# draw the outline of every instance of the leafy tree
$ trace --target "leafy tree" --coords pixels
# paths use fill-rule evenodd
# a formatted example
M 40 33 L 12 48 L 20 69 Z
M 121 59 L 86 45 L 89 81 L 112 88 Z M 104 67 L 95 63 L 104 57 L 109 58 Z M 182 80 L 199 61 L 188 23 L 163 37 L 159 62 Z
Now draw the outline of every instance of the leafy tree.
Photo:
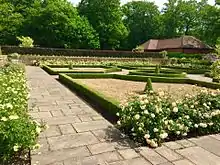
M 218 37 L 220 37 L 220 8 L 216 7 L 217 6 L 212 6 L 208 4 L 204 4 L 199 12 L 200 16 L 200 20 L 199 23 L 200 23 L 197 28 L 195 36 L 199 37 L 201 39 L 207 43 L 213 46 L 216 44 Z
M 178 1 L 176 0 L 168 0 L 168 2 L 164 4 L 165 6 L 166 7 L 162 10 L 163 14 L 161 17 L 161 19 L 163 23 L 163 28 L 162 36 L 165 38 L 170 38 L 174 37 L 178 35 L 178 31 L 177 30 L 179 26 L 179 20 L 178 13 L 179 11 L 177 5 Z
M 126 47 L 131 49 L 144 42 L 147 40 L 158 37 L 160 30 L 160 24 L 159 19 L 160 13 L 157 6 L 154 3 L 145 1 L 134 1 L 126 4 L 122 7 L 122 10 L 124 14 L 124 20 L 123 20 L 126 26 L 129 30 L 129 34 L 127 39 L 126 40 Z
M 87 17 L 89 21 L 99 35 L 99 39 L 101 48 L 104 49 L 114 49 L 119 47 L 121 42 L 127 35 L 127 30 L 122 21 L 122 13 L 120 9 L 120 1 L 118 0 L 82 0 L 79 5 L 78 8 L 80 14 Z
M 59 1 L 61 0 L 54 0 L 56 1 L 48 0 L 44 0 L 40 7 L 38 12 L 35 8 L 29 11 L 30 13 L 27 19 L 23 30 L 23 34 L 32 37 L 37 45 L 48 47 L 56 47 L 77 48 L 99 48 L 99 42 L 97 35 L 95 31 L 91 26 L 86 18 L 80 17 L 76 9 L 70 3 L 65 0 Z
M 34 47 L 33 43 L 34 43 L 33 39 L 29 37 L 20 36 L 22 37 L 17 37 L 17 39 L 22 43 L 18 45 L 21 47 Z
M 19 13 L 15 12 L 14 6 L 11 4 L 7 2 L 0 0 L 0 44 L 16 44 L 16 36 L 18 35 L 19 31 L 20 28 L 24 19 L 22 15 Z

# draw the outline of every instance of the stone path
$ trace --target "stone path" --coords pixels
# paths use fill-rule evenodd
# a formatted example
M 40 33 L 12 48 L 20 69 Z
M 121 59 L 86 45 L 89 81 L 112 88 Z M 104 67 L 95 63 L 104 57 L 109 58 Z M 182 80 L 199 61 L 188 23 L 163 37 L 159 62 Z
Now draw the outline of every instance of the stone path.
M 161 148 L 153 149 L 146 147 L 135 148 L 134 144 L 123 136 L 117 129 L 77 96 L 62 85 L 51 76 L 38 67 L 33 67 L 27 66 L 27 76 L 29 85 L 31 88 L 31 93 L 30 104 L 31 114 L 37 121 L 45 121 L 49 125 L 49 129 L 40 135 L 39 142 L 42 146 L 40 150 L 32 152 L 32 165 L 115 165 L 196 165 L 220 165 L 220 135 L 205 136 L 200 138 L 194 138 L 187 140 L 182 140 L 174 142 L 165 143 Z

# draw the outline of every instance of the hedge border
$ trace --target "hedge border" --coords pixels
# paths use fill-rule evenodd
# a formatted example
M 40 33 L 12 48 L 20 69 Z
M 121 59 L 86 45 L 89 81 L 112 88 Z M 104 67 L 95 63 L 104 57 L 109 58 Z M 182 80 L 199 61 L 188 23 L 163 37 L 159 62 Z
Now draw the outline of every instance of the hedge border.
M 177 66 L 169 66 L 161 65 L 161 68 L 164 69 L 175 69 L 176 72 L 185 72 L 189 74 L 204 74 L 205 72 L 209 72 L 209 70 L 207 69 L 203 69 L 189 68 Z M 147 68 L 150 67 L 148 68 L 152 67 L 156 67 L 156 65 L 144 65 L 142 66 L 118 66 L 119 68 L 131 70 L 148 70 Z M 152 69 L 148 69 L 150 70 Z
M 87 79 L 105 78 L 110 78 L 117 79 L 134 81 L 147 82 L 147 78 L 151 78 L 152 82 L 156 82 L 171 83 L 184 83 L 189 84 L 196 85 L 213 89 L 220 89 L 220 83 L 211 82 L 207 82 L 203 81 L 195 80 L 187 78 L 169 77 L 160 77 L 152 76 L 134 75 L 127 75 L 109 74 L 104 74 L 102 73 L 98 74 L 82 73 L 72 74 L 70 73 L 66 75 L 72 78 L 79 79 L 84 79 L 89 78 Z
M 53 65 L 53 67 L 51 67 L 47 65 L 42 65 L 42 67 L 45 71 L 51 75 L 58 75 L 60 73 L 108 73 L 122 71 L 122 69 L 121 68 L 113 67 L 97 66 L 95 67 L 101 67 L 106 69 L 103 71 L 80 71 L 72 70 L 68 71 L 54 70 L 53 68 L 57 67 L 56 66 L 56 65 Z M 80 65 L 76 66 L 77 67 L 81 67 L 83 66 L 78 66 Z M 62 67 L 61 66 L 61 65 L 57 65 L 58 66 Z M 84 66 L 83 67 L 87 67 L 86 65 Z
M 38 55 L 43 56 L 55 56 L 53 55 L 59 56 L 63 56 L 82 57 L 109 57 L 122 58 L 120 57 L 127 58 L 163 58 L 163 56 L 158 52 L 137 52 L 127 51 L 109 50 L 105 50 L 85 49 L 74 49 L 54 48 L 50 48 L 36 47 L 30 48 L 26 47 L 10 46 L 1 46 L 2 53 L 5 54 L 18 53 L 23 55 L 28 54 Z
M 178 77 L 185 78 L 187 74 L 183 72 L 178 74 L 179 73 L 161 73 L 163 72 L 159 73 L 153 73 L 155 72 L 151 73 L 153 72 L 150 73 L 141 71 L 129 71 L 129 75 L 140 75 L 149 76 L 164 77 Z
M 61 82 L 66 85 L 72 90 L 75 91 L 81 95 L 85 96 L 87 98 L 94 103 L 99 104 L 100 107 L 105 109 L 106 110 L 111 114 L 115 116 L 116 116 L 116 114 L 120 109 L 119 102 L 111 98 L 104 95 L 104 94 L 92 89 L 85 85 L 78 82 L 75 82 L 73 78 L 65 74 L 59 74 L 59 78 L 60 82 Z

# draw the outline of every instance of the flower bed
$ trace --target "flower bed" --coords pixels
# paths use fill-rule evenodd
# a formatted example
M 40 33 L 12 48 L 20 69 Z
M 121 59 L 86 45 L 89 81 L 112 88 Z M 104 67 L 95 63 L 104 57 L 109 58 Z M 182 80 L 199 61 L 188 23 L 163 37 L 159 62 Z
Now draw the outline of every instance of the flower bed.
M 122 69 L 115 67 L 98 66 L 94 66 L 88 65 L 90 66 L 84 65 L 85 66 L 79 65 L 81 66 L 77 65 L 73 65 L 70 70 L 66 65 L 63 67 L 62 68 L 60 64 L 57 68 L 55 65 L 51 66 L 43 65 L 42 68 L 47 72 L 52 75 L 56 75 L 60 73 L 104 73 L 117 72 L 122 70 Z
M 148 144 L 152 147 L 158 147 L 163 141 L 167 141 L 200 135 L 203 135 L 220 132 L 220 90 L 213 90 L 220 87 L 217 83 L 212 83 L 196 81 L 188 79 L 164 78 L 158 77 L 151 77 L 152 82 L 168 82 L 166 83 L 174 82 L 196 84 L 213 88 L 208 91 L 206 88 L 197 88 L 196 92 L 192 89 L 190 94 L 184 93 L 183 97 L 176 97 L 173 95 L 158 89 L 158 92 L 149 92 L 143 95 L 137 96 L 119 108 L 119 102 L 122 100 L 117 100 L 117 96 L 111 97 L 103 92 L 98 84 L 94 84 L 100 88 L 96 90 L 87 83 L 83 83 L 84 80 L 76 80 L 79 79 L 109 79 L 104 82 L 109 82 L 113 79 L 128 80 L 146 82 L 148 76 L 138 76 L 106 74 L 59 74 L 59 80 L 75 91 L 84 96 L 91 101 L 91 104 L 96 104 L 100 105 L 101 109 L 108 112 L 109 114 L 113 116 L 117 115 L 116 119 L 119 117 L 118 124 L 122 130 L 136 141 L 141 143 Z M 119 96 L 120 95 L 119 90 L 117 90 Z M 144 85 L 140 88 L 144 89 Z M 108 84 L 107 86 L 112 89 Z M 127 87 L 123 85 L 123 87 Z
M 0 164 L 21 164 L 23 165 L 31 163 L 26 154 L 30 149 L 34 149 L 40 147 L 36 142 L 38 136 L 41 131 L 42 126 L 38 123 L 33 121 L 28 114 L 28 90 L 25 77 L 24 67 L 20 65 L 11 64 L 0 69 Z
M 195 95 L 186 95 L 182 100 L 171 101 L 169 95 L 163 91 L 155 92 L 151 91 L 145 94 L 135 98 L 131 101 L 127 103 L 122 106 L 122 110 L 117 113 L 119 117 L 118 124 L 122 130 L 132 137 L 136 141 L 150 145 L 152 147 L 156 147 L 160 145 L 163 141 L 172 140 L 188 136 L 192 136 L 203 135 L 220 132 L 220 94 L 219 90 L 215 92 L 213 91 L 209 91 L 205 88 Z

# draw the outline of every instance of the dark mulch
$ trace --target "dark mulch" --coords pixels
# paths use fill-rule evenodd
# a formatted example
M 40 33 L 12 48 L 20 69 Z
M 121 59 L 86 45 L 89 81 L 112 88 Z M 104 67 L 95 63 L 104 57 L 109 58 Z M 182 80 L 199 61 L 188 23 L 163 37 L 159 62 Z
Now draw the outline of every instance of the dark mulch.
M 16 153 L 14 156 L 12 156 L 10 160 L 6 160 L 6 161 L 1 160 L 1 156 L 0 159 L 0 165 L 31 165 L 31 162 L 30 151 L 24 150 L 23 151 L 17 152 Z

